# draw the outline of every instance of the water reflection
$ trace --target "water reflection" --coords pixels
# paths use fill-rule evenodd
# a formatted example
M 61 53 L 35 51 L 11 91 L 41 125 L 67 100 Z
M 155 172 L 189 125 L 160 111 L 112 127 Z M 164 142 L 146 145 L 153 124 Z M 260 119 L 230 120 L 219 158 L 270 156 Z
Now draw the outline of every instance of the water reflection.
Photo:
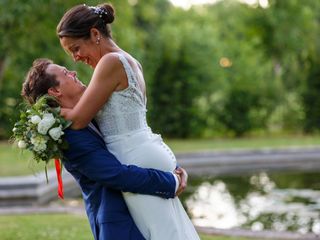
M 316 189 L 308 189 L 309 186 L 315 186 L 319 181 L 306 186 L 300 182 L 308 183 L 305 177 L 301 177 L 302 181 L 298 181 L 291 176 L 285 181 L 289 184 L 284 184 L 285 176 L 276 176 L 270 177 L 265 172 L 248 177 L 230 177 L 211 179 L 207 179 L 195 187 L 195 191 L 184 201 L 192 217 L 195 224 L 201 226 L 210 226 L 220 228 L 244 227 L 256 230 L 270 229 L 280 231 L 296 231 L 302 233 L 312 232 L 316 233 L 320 233 L 320 191 Z M 318 179 L 319 173 L 315 179 L 314 180 Z M 291 188 L 293 184 L 295 188 Z

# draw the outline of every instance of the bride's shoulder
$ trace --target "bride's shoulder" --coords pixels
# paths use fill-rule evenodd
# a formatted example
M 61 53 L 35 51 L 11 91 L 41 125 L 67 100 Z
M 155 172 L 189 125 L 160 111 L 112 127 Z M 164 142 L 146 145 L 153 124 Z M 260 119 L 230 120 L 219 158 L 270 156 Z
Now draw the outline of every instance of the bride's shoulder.
M 109 63 L 113 63 L 111 62 L 118 63 L 120 62 L 119 55 L 119 53 L 115 52 L 110 52 L 112 53 L 108 53 L 102 56 L 99 62 L 99 63 L 101 62 L 102 64 Z
M 101 58 L 98 63 L 96 67 L 96 69 L 113 70 L 120 69 L 122 66 L 121 62 L 119 58 L 119 54 L 115 52 L 111 52 L 113 53 L 108 53 L 101 57 Z

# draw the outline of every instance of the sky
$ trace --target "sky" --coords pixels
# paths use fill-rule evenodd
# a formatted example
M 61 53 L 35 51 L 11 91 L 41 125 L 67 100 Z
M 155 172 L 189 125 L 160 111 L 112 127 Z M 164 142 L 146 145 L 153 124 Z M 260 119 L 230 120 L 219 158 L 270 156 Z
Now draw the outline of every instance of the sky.
M 183 8 L 186 9 L 190 8 L 192 5 L 208 3 L 215 3 L 223 0 L 169 0 L 176 6 L 178 6 Z M 267 7 L 268 5 L 268 0 L 238 0 L 245 3 L 246 3 L 250 5 L 254 5 L 258 4 L 262 7 Z

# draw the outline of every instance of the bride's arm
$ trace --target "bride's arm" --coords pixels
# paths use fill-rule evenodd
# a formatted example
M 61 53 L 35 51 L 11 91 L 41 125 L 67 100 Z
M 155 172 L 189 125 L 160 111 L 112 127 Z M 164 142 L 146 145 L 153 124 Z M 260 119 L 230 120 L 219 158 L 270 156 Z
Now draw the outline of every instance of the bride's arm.
M 96 67 L 92 77 L 90 83 L 82 96 L 79 101 L 74 107 L 73 109 L 64 109 L 61 111 L 61 115 L 68 120 L 72 121 L 71 129 L 80 129 L 86 127 L 89 123 L 110 97 L 113 91 L 123 89 L 127 87 L 126 75 L 125 75 L 123 67 L 119 59 L 118 55 L 112 53 L 102 57 Z

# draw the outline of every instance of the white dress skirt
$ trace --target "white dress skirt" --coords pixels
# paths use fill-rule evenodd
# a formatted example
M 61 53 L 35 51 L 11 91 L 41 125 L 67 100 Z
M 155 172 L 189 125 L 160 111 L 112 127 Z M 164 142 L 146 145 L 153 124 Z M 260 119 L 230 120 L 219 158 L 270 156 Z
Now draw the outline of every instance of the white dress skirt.
M 130 212 L 138 228 L 147 240 L 191 240 L 200 239 L 193 225 L 185 211 L 178 197 L 171 199 L 166 199 L 155 196 L 136 194 L 125 192 L 123 195 Z M 173 172 L 176 166 L 176 160 L 172 152 L 166 144 L 164 143 L 159 135 L 153 134 L 147 130 L 143 130 L 131 134 L 120 137 L 118 140 L 107 144 L 107 149 L 117 157 L 123 164 L 129 165 L 134 165 L 145 168 L 152 168 L 166 171 Z

